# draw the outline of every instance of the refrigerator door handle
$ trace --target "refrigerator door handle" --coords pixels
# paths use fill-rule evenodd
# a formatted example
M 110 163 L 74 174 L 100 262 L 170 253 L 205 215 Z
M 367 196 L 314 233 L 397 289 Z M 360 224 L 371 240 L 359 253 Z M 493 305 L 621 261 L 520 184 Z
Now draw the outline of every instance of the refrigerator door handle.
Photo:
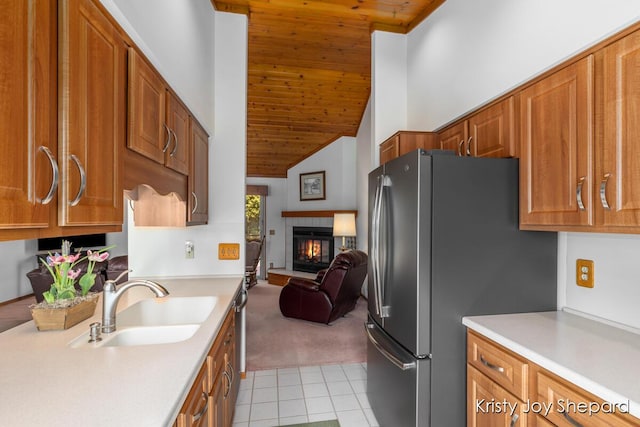
M 384 277 L 384 263 L 381 262 L 380 248 L 382 211 L 384 196 L 384 187 L 391 187 L 391 182 L 389 176 L 381 175 L 378 180 L 374 202 L 374 208 L 372 224 L 373 239 L 372 240 L 372 262 L 374 286 L 374 293 L 376 313 L 381 318 L 389 317 L 389 307 L 383 305 L 382 277 Z
M 379 175 L 375 195 L 372 216 L 372 255 L 371 259 L 372 263 L 374 292 L 374 304 L 376 312 L 376 315 L 380 316 L 381 312 L 380 280 L 379 259 L 380 222 L 382 189 L 383 190 L 381 178 L 383 177 Z
M 374 336 L 377 335 L 374 331 L 377 327 L 373 324 L 366 321 L 365 327 L 369 340 L 380 353 L 398 368 L 402 370 L 416 369 L 416 363 L 414 357 L 404 357 L 398 352 L 394 352 L 389 346 L 385 346 L 381 339 Z

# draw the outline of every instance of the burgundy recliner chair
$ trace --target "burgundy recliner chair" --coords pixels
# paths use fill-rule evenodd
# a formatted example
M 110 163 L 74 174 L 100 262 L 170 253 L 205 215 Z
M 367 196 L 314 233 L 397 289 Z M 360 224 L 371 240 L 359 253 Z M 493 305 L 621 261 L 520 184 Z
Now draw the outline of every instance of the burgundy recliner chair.
M 281 312 L 284 316 L 328 324 L 354 309 L 367 273 L 368 254 L 358 250 L 350 250 L 338 254 L 327 269 L 319 272 L 315 280 L 296 277 L 291 277 L 281 291 L 279 302 Z

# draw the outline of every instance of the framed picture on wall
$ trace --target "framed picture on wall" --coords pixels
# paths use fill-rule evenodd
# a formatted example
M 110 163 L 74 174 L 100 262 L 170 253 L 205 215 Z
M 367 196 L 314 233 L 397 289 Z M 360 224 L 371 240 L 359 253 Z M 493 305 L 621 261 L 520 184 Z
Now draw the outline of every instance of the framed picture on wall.
M 317 200 L 325 200 L 326 196 L 325 179 L 325 171 L 317 171 L 319 172 L 304 173 L 300 175 L 300 201 Z

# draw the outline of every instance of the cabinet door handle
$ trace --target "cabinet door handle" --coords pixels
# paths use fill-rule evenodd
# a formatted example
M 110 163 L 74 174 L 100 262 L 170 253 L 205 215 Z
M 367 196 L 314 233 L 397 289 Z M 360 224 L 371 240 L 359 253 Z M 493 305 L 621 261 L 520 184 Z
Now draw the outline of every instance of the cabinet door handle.
M 194 206 L 191 213 L 194 214 L 196 212 L 198 205 L 198 200 L 197 196 L 195 192 L 192 192 L 192 195 L 194 199 Z
M 173 149 L 170 154 L 171 158 L 172 157 L 174 156 L 178 146 L 179 142 L 176 134 L 175 131 L 171 130 L 170 130 L 174 137 L 174 140 L 175 144 Z
M 73 154 L 69 157 L 75 162 L 80 174 L 80 186 L 75 198 L 69 202 L 69 206 L 76 206 L 79 202 L 83 195 L 86 189 L 86 174 L 84 169 L 82 166 L 78 157 Z
M 226 364 L 227 367 L 229 368 L 230 382 L 233 383 L 234 377 L 234 370 L 232 365 L 227 361 Z
M 207 411 L 209 402 L 207 393 L 203 392 L 202 393 L 202 398 L 205 402 L 204 406 L 198 413 L 193 416 L 193 420 L 194 422 L 199 421 L 202 417 Z
M 43 205 L 45 205 L 51 202 L 56 192 L 59 180 L 59 171 L 57 163 L 54 158 L 49 148 L 45 146 L 40 146 L 38 150 L 44 152 L 48 159 L 50 163 L 52 170 L 52 179 L 50 187 L 48 192 L 46 196 L 42 199 L 38 198 L 38 202 Z
M 608 181 L 608 180 L 611 175 L 612 174 L 608 173 L 606 174 L 605 174 L 601 182 L 600 189 L 600 195 L 601 203 L 603 207 L 606 211 L 611 209 L 607 201 L 606 194 L 606 189 Z
M 582 424 L 576 421 L 570 416 L 568 415 L 566 411 L 565 411 L 561 413 L 563 414 L 563 416 L 569 423 L 575 427 L 583 427 Z
M 467 156 L 471 156 L 472 155 L 471 150 L 472 137 L 471 135 L 468 139 L 467 143 L 467 147 L 466 154 Z
M 514 414 L 512 418 L 511 417 L 510 427 L 514 427 L 519 418 L 519 416 L 518 414 Z
M 167 125 L 165 124 L 163 124 L 164 127 L 167 133 L 167 140 L 164 147 L 163 147 L 162 151 L 164 154 L 167 150 L 171 142 L 171 131 Z
M 223 378 L 226 378 L 228 382 L 228 384 L 223 395 L 224 399 L 226 399 L 230 391 L 231 387 L 231 381 L 228 374 L 226 370 L 224 370 L 223 373 Z
M 584 211 L 585 209 L 582 198 L 582 192 L 583 184 L 586 178 L 585 176 L 581 177 L 577 185 L 576 195 L 576 199 L 579 209 L 579 210 Z
M 492 364 L 484 359 L 483 355 L 481 355 L 480 358 L 480 362 L 485 366 L 500 373 L 504 373 L 504 368 L 500 366 Z
M 462 156 L 464 155 L 463 152 L 464 140 L 461 140 L 458 145 L 458 156 Z

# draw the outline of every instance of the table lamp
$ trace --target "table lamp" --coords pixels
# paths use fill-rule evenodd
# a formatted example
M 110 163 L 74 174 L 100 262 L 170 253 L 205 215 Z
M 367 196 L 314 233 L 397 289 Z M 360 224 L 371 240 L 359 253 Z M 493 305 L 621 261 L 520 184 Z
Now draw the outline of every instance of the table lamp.
M 339 250 L 343 251 L 350 249 L 346 247 L 345 238 L 348 237 L 356 236 L 356 232 L 355 213 L 334 213 L 333 230 L 333 236 L 342 236 L 342 245 Z

